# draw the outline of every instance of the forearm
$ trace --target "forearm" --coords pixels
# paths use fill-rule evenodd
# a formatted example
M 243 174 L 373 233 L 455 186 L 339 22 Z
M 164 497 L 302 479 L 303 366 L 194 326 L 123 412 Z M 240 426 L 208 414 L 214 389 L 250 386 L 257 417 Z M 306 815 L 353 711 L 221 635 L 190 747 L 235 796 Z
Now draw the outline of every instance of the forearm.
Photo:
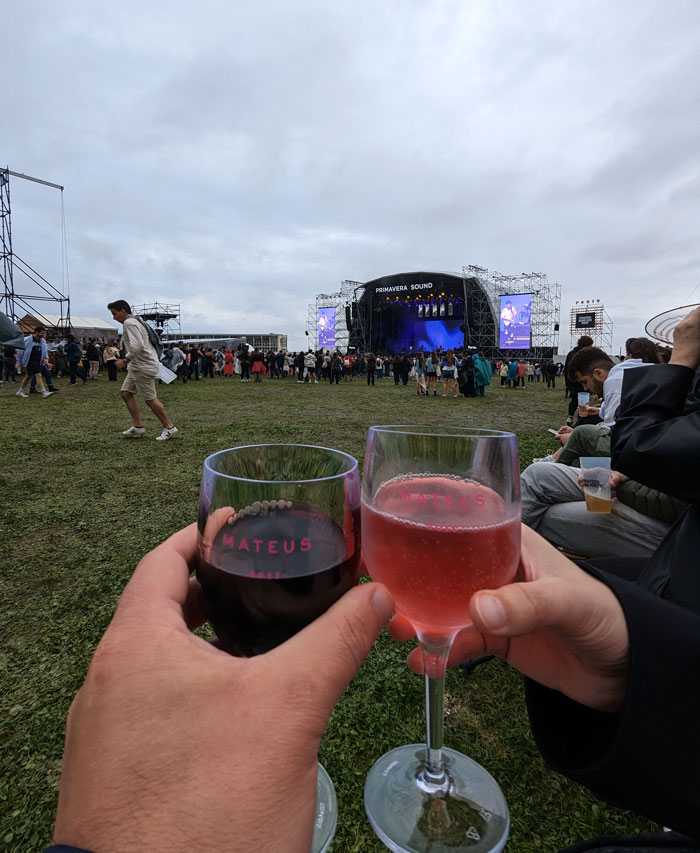
M 567 699 L 563 694 L 528 681 L 526 692 L 533 734 L 546 761 L 555 769 L 588 787 L 600 796 L 695 837 L 700 836 L 700 789 L 696 781 L 700 759 L 700 687 L 690 673 L 694 673 L 700 656 L 700 617 L 632 584 L 587 567 L 611 588 L 623 608 L 629 633 L 630 649 L 627 693 L 619 714 L 604 714 Z

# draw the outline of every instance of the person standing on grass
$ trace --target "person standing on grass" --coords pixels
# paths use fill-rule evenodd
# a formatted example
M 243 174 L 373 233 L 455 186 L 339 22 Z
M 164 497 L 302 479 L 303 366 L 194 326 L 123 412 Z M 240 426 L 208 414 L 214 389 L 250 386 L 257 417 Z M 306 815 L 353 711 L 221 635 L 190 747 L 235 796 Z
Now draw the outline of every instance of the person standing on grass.
M 437 396 L 437 384 L 439 368 L 439 360 L 435 351 L 432 351 L 425 362 L 425 369 L 427 389 L 428 395 L 430 391 L 431 383 L 433 387 L 433 395 Z
M 492 371 L 491 364 L 481 351 L 472 356 L 474 368 L 474 382 L 476 390 L 476 395 L 481 397 L 485 396 L 485 389 L 491 385 Z
M 106 347 L 104 353 L 104 362 L 107 367 L 109 381 L 117 381 L 117 361 L 119 358 L 119 349 L 110 341 Z
M 31 380 L 35 379 L 37 387 L 44 398 L 51 396 L 54 392 L 45 388 L 42 376 L 42 365 L 48 366 L 48 348 L 45 340 L 46 334 L 46 328 L 40 325 L 35 328 L 33 333 L 24 338 L 24 348 L 20 357 L 20 363 L 25 368 L 26 372 L 16 395 L 20 397 L 28 397 L 25 388 L 30 385 Z
M 443 391 L 442 396 L 447 398 L 448 384 L 452 391 L 452 397 L 458 397 L 456 384 L 457 370 L 457 363 L 452 349 L 449 349 L 442 363 L 442 367 Z
M 133 425 L 122 433 L 127 439 L 143 436 L 145 432 L 135 395 L 137 392 L 142 395 L 146 403 L 162 424 L 163 430 L 156 440 L 163 441 L 171 438 L 179 432 L 169 418 L 162 404 L 157 398 L 155 383 L 159 370 L 158 354 L 150 342 L 145 325 L 139 319 L 132 315 L 130 304 L 123 300 L 117 300 L 108 304 L 114 320 L 123 324 L 122 343 L 126 354 L 122 364 L 116 366 L 126 366 L 127 376 L 122 386 L 120 394 L 133 420 Z

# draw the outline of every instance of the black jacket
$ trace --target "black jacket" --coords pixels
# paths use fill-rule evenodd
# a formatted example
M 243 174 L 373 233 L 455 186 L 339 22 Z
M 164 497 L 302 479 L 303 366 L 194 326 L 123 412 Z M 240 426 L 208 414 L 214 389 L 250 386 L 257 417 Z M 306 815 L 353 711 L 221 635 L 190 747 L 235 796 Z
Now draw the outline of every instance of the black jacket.
M 683 410 L 695 376 L 691 369 L 679 365 L 662 364 L 648 366 L 644 371 L 626 370 L 623 383 L 622 397 L 615 426 L 612 432 L 612 468 L 619 471 L 651 488 L 659 490 L 689 504 L 654 553 L 639 578 L 639 583 L 654 593 L 700 612 L 700 409 Z
M 700 654 L 700 616 L 629 582 L 588 566 L 588 570 L 611 588 L 623 608 L 628 627 L 630 647 L 627 693 L 619 714 L 594 711 L 556 692 L 526 679 L 526 694 L 532 730 L 543 757 L 556 770 L 582 784 L 607 801 L 631 810 L 700 841 L 700 682 L 696 675 Z M 634 849 L 644 849 L 645 845 L 639 842 Z M 607 849 L 619 849 L 617 843 Z

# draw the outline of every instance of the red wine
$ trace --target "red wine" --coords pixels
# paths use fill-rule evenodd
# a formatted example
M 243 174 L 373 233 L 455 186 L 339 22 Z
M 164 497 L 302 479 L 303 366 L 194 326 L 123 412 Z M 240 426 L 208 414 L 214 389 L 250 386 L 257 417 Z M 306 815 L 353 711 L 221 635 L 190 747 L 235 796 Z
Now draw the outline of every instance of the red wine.
M 224 649 L 236 655 L 250 656 L 270 650 L 296 633 L 324 612 L 345 592 L 357 582 L 359 566 L 359 511 L 346 514 L 345 531 L 326 515 L 303 507 L 293 507 L 231 520 L 217 532 L 210 549 L 201 544 L 197 576 L 203 591 L 205 613 Z

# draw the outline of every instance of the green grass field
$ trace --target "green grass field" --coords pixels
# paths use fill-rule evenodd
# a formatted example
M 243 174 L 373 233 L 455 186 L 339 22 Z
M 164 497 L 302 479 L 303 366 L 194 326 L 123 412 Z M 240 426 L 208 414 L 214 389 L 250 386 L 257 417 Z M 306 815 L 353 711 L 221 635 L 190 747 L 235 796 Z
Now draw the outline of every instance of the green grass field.
M 342 449 L 363 460 L 367 427 L 376 423 L 447 424 L 513 430 L 518 436 L 522 466 L 555 447 L 544 429 L 562 424 L 566 411 L 562 388 L 551 391 L 534 382 L 521 391 L 492 387 L 484 399 L 417 398 L 413 386 L 396 388 L 390 379 L 369 388 L 359 379 L 330 388 L 327 384 L 300 387 L 293 379 L 244 384 L 233 378 L 159 387 L 159 394 L 181 434 L 169 442 L 154 441 L 161 429 L 149 410 L 145 416 L 146 438 L 128 441 L 119 435 L 130 423 L 116 385 L 105 378 L 73 387 L 59 379 L 60 393 L 46 400 L 17 398 L 12 383 L 0 388 L 3 502 L 0 511 L 0 536 L 5 544 L 2 577 L 0 727 L 0 848 L 18 853 L 41 850 L 51 837 L 67 709 L 83 679 L 91 654 L 110 620 L 117 598 L 141 556 L 177 529 L 195 520 L 202 461 L 210 452 L 241 444 L 276 441 L 319 444 Z M 545 768 L 529 732 L 520 676 L 499 661 L 490 661 L 468 677 L 461 669 L 448 673 L 445 743 L 481 761 L 501 784 L 512 812 L 511 851 L 554 851 L 593 835 L 649 829 L 651 824 L 599 802 L 580 787 Z M 382 851 L 364 815 L 362 798 L 365 773 L 377 757 L 399 744 L 423 741 L 422 681 L 405 667 L 406 651 L 383 634 L 337 707 L 324 738 L 320 757 L 335 782 L 341 812 L 333 851 Z

